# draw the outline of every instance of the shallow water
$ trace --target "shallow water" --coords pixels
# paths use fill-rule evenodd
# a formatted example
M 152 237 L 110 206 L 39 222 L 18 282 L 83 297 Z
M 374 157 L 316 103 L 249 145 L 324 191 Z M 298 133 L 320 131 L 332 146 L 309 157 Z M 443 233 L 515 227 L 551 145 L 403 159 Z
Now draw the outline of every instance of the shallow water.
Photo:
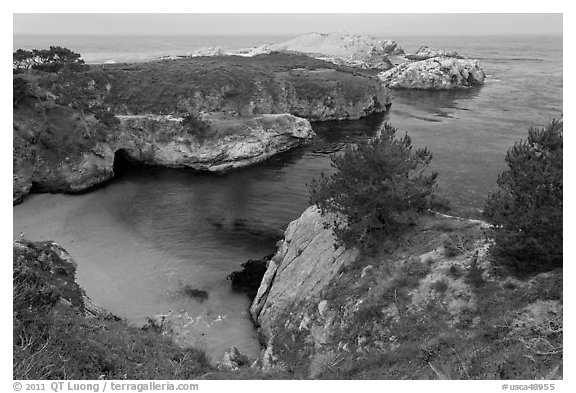
M 232 292 L 226 276 L 249 258 L 260 258 L 274 250 L 275 237 L 308 206 L 307 183 L 324 171 L 331 171 L 328 154 L 317 152 L 322 147 L 353 139 L 358 134 L 373 135 L 380 125 L 381 116 L 358 122 L 329 122 L 313 124 L 319 138 L 313 144 L 273 158 L 262 164 L 222 176 L 197 174 L 193 172 L 154 168 L 132 168 L 104 187 L 83 195 L 31 195 L 20 205 L 14 207 L 14 239 L 22 232 L 31 240 L 55 240 L 66 248 L 78 263 L 78 281 L 94 301 L 110 311 L 137 324 L 143 324 L 148 316 L 171 311 L 192 316 L 195 321 L 187 327 L 187 342 L 206 347 L 216 360 L 233 344 L 249 356 L 256 356 L 259 350 L 254 330 L 246 313 L 249 301 L 245 295 Z M 399 37 L 397 41 L 409 52 L 424 44 L 449 49 L 479 59 L 489 77 L 482 88 L 456 92 L 394 92 L 393 106 L 385 119 L 411 136 L 415 147 L 429 146 L 434 155 L 431 167 L 439 172 L 439 192 L 449 198 L 456 214 L 478 216 L 488 192 L 494 188 L 497 176 L 505 167 L 504 153 L 517 140 L 526 136 L 528 126 L 547 123 L 549 119 L 562 113 L 562 40 L 558 37 L 432 37 Z M 187 287 L 208 291 L 209 299 L 199 302 L 185 295 L 181 289 Z
M 82 195 L 41 194 L 28 196 L 23 204 L 14 207 L 14 239 L 22 233 L 29 240 L 55 240 L 68 250 L 78 263 L 77 280 L 93 300 L 107 310 L 136 324 L 143 325 L 148 317 L 169 312 L 194 319 L 186 328 L 185 341 L 206 348 L 214 359 L 219 359 L 224 350 L 234 345 L 247 355 L 256 357 L 260 350 L 254 329 L 247 313 L 249 301 L 245 294 L 232 292 L 227 276 L 248 259 L 260 258 L 275 251 L 275 244 L 289 222 L 296 218 L 308 205 L 307 183 L 322 172 L 331 170 L 328 155 L 314 152 L 359 133 L 372 135 L 383 120 L 383 115 L 358 122 L 344 122 L 346 131 L 336 129 L 337 123 L 317 125 L 320 136 L 314 144 L 276 157 L 260 165 L 224 175 L 199 174 L 192 171 L 145 167 L 124 168 L 121 176 L 103 187 Z M 183 292 L 186 287 L 207 291 L 208 299 L 201 301 L 191 298 Z

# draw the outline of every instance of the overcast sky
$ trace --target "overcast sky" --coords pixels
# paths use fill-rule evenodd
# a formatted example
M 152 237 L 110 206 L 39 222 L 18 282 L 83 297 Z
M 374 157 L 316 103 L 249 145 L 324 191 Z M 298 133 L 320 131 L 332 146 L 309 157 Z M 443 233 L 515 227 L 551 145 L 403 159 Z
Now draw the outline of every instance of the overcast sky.
M 562 34 L 562 14 L 311 14 L 117 14 L 89 14 L 13 14 L 13 34 L 64 35 L 194 35 L 287 35 L 311 32 L 327 32 L 342 31 L 378 35 L 486 35 L 509 34 Z

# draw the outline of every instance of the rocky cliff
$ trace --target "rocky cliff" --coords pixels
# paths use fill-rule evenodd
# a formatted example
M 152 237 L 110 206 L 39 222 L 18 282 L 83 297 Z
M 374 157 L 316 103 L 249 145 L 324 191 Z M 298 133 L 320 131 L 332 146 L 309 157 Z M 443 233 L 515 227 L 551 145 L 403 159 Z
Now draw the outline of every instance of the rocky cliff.
M 338 64 L 363 69 L 389 69 L 393 66 L 387 56 L 392 55 L 400 55 L 405 53 L 396 42 L 388 40 L 378 40 L 372 37 L 343 33 L 309 33 L 281 43 L 260 46 L 238 52 L 239 55 L 250 56 L 275 52 L 294 52 L 306 54 L 312 57 Z
M 383 84 L 391 88 L 416 89 L 436 90 L 466 88 L 482 85 L 484 83 L 485 75 L 477 60 L 465 59 L 460 59 L 449 57 L 436 57 L 425 60 L 399 64 L 392 69 L 378 74 L 378 77 L 382 80 Z
M 259 162 L 273 155 L 304 143 L 313 136 L 309 122 L 295 116 L 317 121 L 355 119 L 386 110 L 390 104 L 390 93 L 376 77 L 301 55 L 274 54 L 245 59 L 237 56 L 203 57 L 127 65 L 101 65 L 84 72 L 53 74 L 33 72 L 15 76 L 15 98 L 13 132 L 13 199 L 16 204 L 30 191 L 82 191 L 112 178 L 115 153 L 120 152 L 127 158 L 147 164 L 215 171 L 229 170 Z M 179 120 L 186 114 L 205 112 L 206 122 L 211 124 L 206 132 L 184 127 Z
M 315 135 L 308 121 L 289 114 L 273 114 L 242 118 L 222 115 L 204 115 L 204 121 L 210 125 L 203 136 L 199 131 L 182 125 L 182 119 L 169 116 L 147 115 L 119 116 L 120 123 L 111 130 L 102 130 L 101 125 L 93 118 L 77 118 L 78 114 L 65 108 L 52 107 L 45 119 L 32 119 L 29 113 L 14 117 L 14 178 L 13 197 L 14 203 L 21 201 L 33 185 L 37 191 L 53 191 L 78 192 L 88 189 L 113 177 L 115 154 L 122 154 L 125 159 L 144 164 L 178 168 L 189 168 L 208 171 L 226 171 L 260 162 L 276 154 L 306 143 Z M 49 134 L 44 130 L 47 121 L 49 126 L 57 121 L 60 129 Z M 62 139 L 62 133 L 66 134 L 71 139 Z
M 423 217 L 393 252 L 368 257 L 359 255 L 357 251 L 334 247 L 334 237 L 315 207 L 311 207 L 289 226 L 277 252 L 270 262 L 250 311 L 266 347 L 262 357 L 262 371 L 281 370 L 299 378 L 436 379 L 508 379 L 561 378 L 562 356 L 562 272 L 551 272 L 525 280 L 499 276 L 486 253 L 487 243 L 483 231 L 487 225 L 483 222 L 438 215 Z

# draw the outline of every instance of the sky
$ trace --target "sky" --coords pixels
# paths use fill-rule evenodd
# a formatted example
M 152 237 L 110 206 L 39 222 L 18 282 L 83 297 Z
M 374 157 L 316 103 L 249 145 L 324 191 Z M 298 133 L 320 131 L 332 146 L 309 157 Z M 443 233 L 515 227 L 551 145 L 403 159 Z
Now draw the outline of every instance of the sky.
M 357 34 L 435 35 L 563 34 L 563 15 L 558 13 L 554 14 L 484 14 L 476 13 L 454 14 L 445 13 L 425 14 L 379 13 L 361 14 L 355 13 L 333 14 L 293 14 L 285 13 L 263 14 L 252 13 L 238 14 L 173 14 L 163 13 L 139 14 L 119 13 L 115 14 L 93 13 L 72 14 L 60 13 L 43 14 L 15 13 L 13 17 L 13 34 L 18 35 L 24 34 L 43 35 L 260 35 L 287 35 L 314 32 L 324 32 L 345 31 Z

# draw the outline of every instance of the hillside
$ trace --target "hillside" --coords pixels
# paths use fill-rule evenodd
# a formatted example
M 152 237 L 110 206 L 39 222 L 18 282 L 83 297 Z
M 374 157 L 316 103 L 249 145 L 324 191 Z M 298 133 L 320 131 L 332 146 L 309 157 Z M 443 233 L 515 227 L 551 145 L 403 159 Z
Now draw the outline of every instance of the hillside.
M 486 223 L 440 215 L 423 216 L 392 252 L 382 251 L 371 257 L 334 246 L 334 237 L 315 207 L 311 207 L 297 220 L 291 223 L 275 256 L 271 259 L 251 309 L 251 315 L 258 325 L 267 348 L 263 358 L 263 370 L 281 371 L 298 378 L 367 379 L 562 379 L 562 281 L 561 269 L 522 280 L 501 274 L 487 254 Z
M 53 242 L 37 242 L 18 241 L 13 243 L 13 354 L 14 358 L 13 371 L 14 379 L 179 379 L 194 379 L 213 369 L 204 352 L 192 348 L 184 349 L 177 347 L 169 337 L 163 336 L 157 326 L 150 325 L 142 329 L 134 327 L 91 304 L 84 292 L 75 282 L 76 265 L 66 251 Z

